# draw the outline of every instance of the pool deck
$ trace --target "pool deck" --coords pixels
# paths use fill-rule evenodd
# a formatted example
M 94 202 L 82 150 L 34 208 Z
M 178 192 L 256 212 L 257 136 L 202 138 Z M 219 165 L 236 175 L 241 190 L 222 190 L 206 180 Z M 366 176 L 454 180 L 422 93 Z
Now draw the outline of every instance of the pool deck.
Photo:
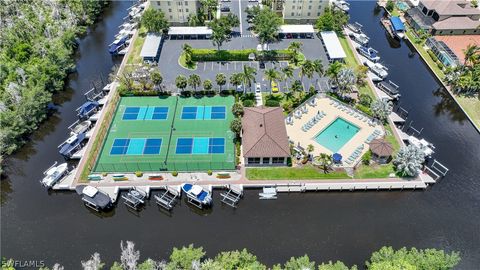
M 314 95 L 316 102 L 316 106 L 306 105 L 308 112 L 302 115 L 300 119 L 293 117 L 293 125 L 286 125 L 289 138 L 295 145 L 299 145 L 306 149 L 310 143 L 314 146 L 313 156 L 317 156 L 321 153 L 333 154 L 333 152 L 324 146 L 318 143 L 315 138 L 319 133 L 339 117 L 355 125 L 360 129 L 338 152 L 346 159 L 354 152 L 357 147 L 363 144 L 365 146 L 357 160 L 365 153 L 369 150 L 369 146 L 365 141 L 375 130 L 379 130 L 383 135 L 385 132 L 382 125 L 375 124 L 373 126 L 356 117 L 360 112 L 348 107 L 351 109 L 343 111 L 333 105 L 333 99 L 326 97 L 320 98 Z M 316 124 L 312 128 L 305 132 L 300 128 L 316 115 L 318 111 L 322 111 L 326 113 L 326 116 Z M 353 110 L 357 113 L 350 114 L 351 110 Z M 364 117 L 367 117 L 363 114 L 360 114 Z M 309 104 L 308 100 L 305 104 Z

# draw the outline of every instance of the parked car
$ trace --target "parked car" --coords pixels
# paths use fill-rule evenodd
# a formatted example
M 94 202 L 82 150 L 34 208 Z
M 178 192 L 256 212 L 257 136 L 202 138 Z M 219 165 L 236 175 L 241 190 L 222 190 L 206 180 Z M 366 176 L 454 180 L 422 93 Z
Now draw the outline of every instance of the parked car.
M 236 91 L 239 92 L 243 92 L 244 91 L 242 85 L 238 85 L 236 88 Z
M 261 69 L 265 69 L 265 61 L 264 63 L 263 61 L 259 63 L 259 68 Z
M 261 84 L 260 83 L 256 83 L 255 86 L 255 92 L 257 93 L 261 93 Z
M 278 84 L 274 81 L 272 81 L 271 84 L 271 89 L 272 93 L 278 93 L 279 91 Z
M 220 10 L 222 11 L 220 12 L 230 12 L 230 7 L 226 6 L 222 6 Z

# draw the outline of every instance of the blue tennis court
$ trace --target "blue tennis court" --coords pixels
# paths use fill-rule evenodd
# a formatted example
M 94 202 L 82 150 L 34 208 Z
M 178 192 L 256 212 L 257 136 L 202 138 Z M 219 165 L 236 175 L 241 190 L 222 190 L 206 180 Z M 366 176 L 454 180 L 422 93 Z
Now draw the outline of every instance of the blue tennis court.
M 186 120 L 221 120 L 226 119 L 226 106 L 187 106 L 182 108 L 182 112 L 181 119 Z
M 178 138 L 176 148 L 176 154 L 223 154 L 225 151 L 225 138 L 196 137 L 197 138 Z
M 144 106 L 140 107 L 126 107 L 122 117 L 122 120 L 166 120 L 168 116 L 168 112 L 169 108 L 167 107 L 147 107 Z
M 160 152 L 162 142 L 162 138 L 147 138 L 149 139 L 141 138 L 121 139 L 115 139 L 113 143 L 112 147 L 110 151 L 110 155 L 158 155 Z

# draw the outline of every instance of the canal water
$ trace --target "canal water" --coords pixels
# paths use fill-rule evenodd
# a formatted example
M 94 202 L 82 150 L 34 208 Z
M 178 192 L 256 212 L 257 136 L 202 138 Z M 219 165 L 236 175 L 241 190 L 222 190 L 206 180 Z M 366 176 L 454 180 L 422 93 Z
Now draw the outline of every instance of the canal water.
M 378 20 L 383 12 L 375 9 L 375 2 L 356 1 L 351 3 L 351 18 L 363 24 L 367 35 L 371 36 L 371 45 L 381 53 L 382 62 L 388 66 L 391 79 L 401 86 L 401 105 L 410 112 L 409 118 L 417 128 L 424 128 L 422 136 L 436 145 L 435 157 L 451 169 L 449 174 L 437 184 L 425 191 L 387 192 L 332 192 L 297 194 L 281 194 L 277 201 L 259 201 L 256 191 L 248 191 L 236 210 L 221 205 L 217 191 L 214 196 L 215 205 L 210 212 L 199 212 L 182 202 L 169 216 L 158 209 L 152 201 L 138 214 L 131 213 L 121 202 L 109 215 L 98 216 L 85 208 L 77 195 L 69 192 L 45 192 L 38 182 L 44 169 L 56 160 L 61 161 L 55 147 L 67 137 L 67 127 L 75 118 L 74 110 L 83 103 L 83 92 L 90 87 L 90 81 L 99 79 L 99 74 L 107 74 L 115 63 L 106 51 L 131 2 L 116 1 L 108 8 L 102 19 L 80 43 L 77 68 L 79 72 L 70 78 L 68 91 L 56 97 L 60 110 L 34 134 L 31 142 L 9 160 L 7 166 L 7 178 L 1 180 L 1 256 L 23 260 L 43 260 L 50 265 L 57 261 L 70 269 L 80 269 L 80 261 L 86 259 L 94 252 L 99 252 L 108 265 L 119 258 L 120 240 L 133 240 L 141 251 L 141 260 L 150 257 L 156 259 L 167 258 L 172 248 L 193 243 L 198 246 L 203 246 L 209 255 L 225 250 L 246 248 L 256 254 L 260 260 L 268 264 L 286 261 L 289 257 L 307 254 L 315 261 L 342 260 L 348 264 L 362 265 L 371 253 L 382 246 L 432 248 L 461 251 L 462 260 L 459 269 L 477 269 L 480 264 L 480 191 L 478 166 L 480 162 L 480 137 L 466 117 L 430 73 L 421 60 L 404 42 L 400 44 L 389 43 Z

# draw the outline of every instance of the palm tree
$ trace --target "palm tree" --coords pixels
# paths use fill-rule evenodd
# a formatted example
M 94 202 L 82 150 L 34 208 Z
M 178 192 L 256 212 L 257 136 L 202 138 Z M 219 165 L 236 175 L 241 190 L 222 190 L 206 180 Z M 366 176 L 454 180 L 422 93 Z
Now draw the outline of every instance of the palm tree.
M 392 103 L 386 100 L 375 100 L 375 101 L 371 103 L 370 108 L 374 117 L 384 122 L 388 119 L 389 116 L 392 111 L 393 107 Z
M 343 64 L 337 61 L 330 64 L 326 72 L 326 75 L 332 79 L 338 84 L 338 76 L 343 67 Z
M 226 75 L 222 73 L 218 73 L 216 76 L 215 80 L 217 85 L 219 86 L 219 90 L 221 93 L 222 87 L 222 86 L 226 84 L 227 80 Z
M 308 145 L 307 146 L 307 151 L 310 155 L 314 150 L 314 145 L 310 144 Z
M 205 91 L 210 91 L 213 87 L 212 81 L 208 79 L 203 82 L 203 87 Z
M 264 74 L 264 78 L 269 81 L 270 85 L 270 89 L 273 81 L 279 79 L 280 77 L 280 75 L 277 70 L 272 68 L 273 69 L 269 69 L 265 70 Z
M 175 80 L 176 87 L 180 89 L 182 90 L 180 91 L 184 91 L 184 90 L 187 86 L 188 81 L 186 77 L 183 75 L 178 75 Z
M 423 162 L 425 161 L 425 156 L 424 152 L 420 150 L 420 149 L 413 145 L 409 145 L 401 148 L 395 158 L 393 163 L 398 174 L 402 176 L 407 176 L 412 177 L 418 175 L 418 172 L 421 170 Z
M 310 60 L 305 60 L 303 64 L 301 64 L 299 74 L 302 80 L 302 85 L 304 76 L 308 76 L 306 77 L 310 79 L 312 78 L 315 71 L 315 67 L 313 62 Z
M 297 93 L 301 92 L 303 88 L 302 84 L 300 80 L 295 80 L 294 83 L 293 82 L 290 88 L 290 91 L 294 92 L 292 93 Z
M 289 65 L 287 66 L 283 68 L 282 67 L 282 72 L 284 76 L 284 78 L 289 79 L 293 78 L 293 73 L 294 69 L 290 66 Z
M 153 72 L 150 75 L 152 82 L 158 90 L 159 89 L 161 88 L 162 81 L 163 83 L 163 78 L 160 72 L 160 71 L 157 70 Z
M 322 60 L 321 59 L 317 59 L 313 61 L 314 69 L 315 73 L 317 73 L 319 77 L 321 77 L 323 76 L 325 72 Z
M 244 66 L 243 68 L 243 72 L 241 73 L 241 77 L 244 84 L 244 92 L 246 92 L 245 86 L 248 85 L 249 88 L 251 88 L 252 81 L 254 82 L 256 81 L 256 77 L 255 76 L 257 73 L 255 69 L 255 68 L 248 66 Z
M 196 74 L 193 74 L 189 76 L 188 81 L 189 86 L 193 87 L 196 92 L 198 86 L 200 86 L 202 82 L 200 76 Z
M 290 92 L 285 92 L 284 95 L 285 100 L 288 101 L 293 101 L 295 97 L 292 91 L 288 91 Z
M 294 41 L 289 44 L 288 49 L 290 51 L 295 55 L 302 51 L 303 42 L 302 44 L 302 42 Z
M 341 69 L 337 77 L 338 77 L 337 80 L 338 88 L 340 92 L 340 94 L 344 95 L 348 93 L 352 90 L 351 86 L 356 84 L 357 79 L 354 70 L 350 68 L 345 68 Z
M 472 65 L 479 59 L 480 55 L 480 46 L 473 44 L 469 44 L 466 49 L 463 50 L 465 60 L 464 61 L 464 66 L 466 66 L 470 63 Z
M 240 73 L 233 73 L 230 78 L 230 83 L 236 87 L 242 84 L 242 74 Z
M 333 161 L 333 160 L 332 156 L 324 153 L 321 153 L 320 156 L 315 157 L 314 160 L 314 164 L 318 166 L 322 169 L 325 174 L 328 173 L 331 168 Z

